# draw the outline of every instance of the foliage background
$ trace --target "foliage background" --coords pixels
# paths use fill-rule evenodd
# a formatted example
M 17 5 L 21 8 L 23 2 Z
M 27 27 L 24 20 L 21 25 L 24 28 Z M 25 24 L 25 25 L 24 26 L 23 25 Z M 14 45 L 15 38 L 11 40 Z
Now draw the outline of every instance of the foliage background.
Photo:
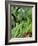
M 27 33 L 28 32 L 28 33 L 32 33 L 32 7 L 21 7 L 19 6 L 17 7 L 17 6 L 11 6 L 11 19 L 12 21 L 11 21 L 11 24 L 10 24 L 12 28 L 11 27 L 10 36 L 12 38 L 13 37 L 13 38 L 23 38 L 23 37 L 26 37 L 24 36 L 24 33 Z M 16 22 L 14 19 L 13 15 L 16 17 Z M 32 37 L 32 34 L 31 34 Z M 13 15 L 12 14 L 13 14 Z

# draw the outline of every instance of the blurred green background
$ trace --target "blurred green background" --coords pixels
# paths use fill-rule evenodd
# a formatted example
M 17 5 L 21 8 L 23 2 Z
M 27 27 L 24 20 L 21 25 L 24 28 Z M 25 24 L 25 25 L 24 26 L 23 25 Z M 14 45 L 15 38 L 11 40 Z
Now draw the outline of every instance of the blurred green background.
M 10 37 L 13 38 L 11 37 L 15 38 L 19 38 L 28 37 L 26 36 L 30 37 L 31 36 L 32 38 L 32 7 L 25 7 L 15 6 L 11 6 L 11 10 L 10 8 L 11 12 L 11 20 L 10 24 L 11 26 Z

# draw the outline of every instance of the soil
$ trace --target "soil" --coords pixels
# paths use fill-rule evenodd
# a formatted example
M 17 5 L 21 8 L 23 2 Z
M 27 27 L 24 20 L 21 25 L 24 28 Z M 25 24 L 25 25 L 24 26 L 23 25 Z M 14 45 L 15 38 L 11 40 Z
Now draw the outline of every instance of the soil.
M 32 37 L 32 33 L 30 32 L 25 33 L 27 32 L 23 33 L 23 37 Z

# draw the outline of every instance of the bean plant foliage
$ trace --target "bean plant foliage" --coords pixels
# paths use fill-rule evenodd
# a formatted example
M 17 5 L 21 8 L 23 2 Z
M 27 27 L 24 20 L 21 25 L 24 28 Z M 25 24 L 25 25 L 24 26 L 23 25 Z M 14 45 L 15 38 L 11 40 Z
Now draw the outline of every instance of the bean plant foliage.
M 19 38 L 28 37 L 32 37 L 32 7 L 23 7 L 15 6 L 11 6 L 11 20 L 10 24 L 11 26 L 10 37 L 13 38 Z

